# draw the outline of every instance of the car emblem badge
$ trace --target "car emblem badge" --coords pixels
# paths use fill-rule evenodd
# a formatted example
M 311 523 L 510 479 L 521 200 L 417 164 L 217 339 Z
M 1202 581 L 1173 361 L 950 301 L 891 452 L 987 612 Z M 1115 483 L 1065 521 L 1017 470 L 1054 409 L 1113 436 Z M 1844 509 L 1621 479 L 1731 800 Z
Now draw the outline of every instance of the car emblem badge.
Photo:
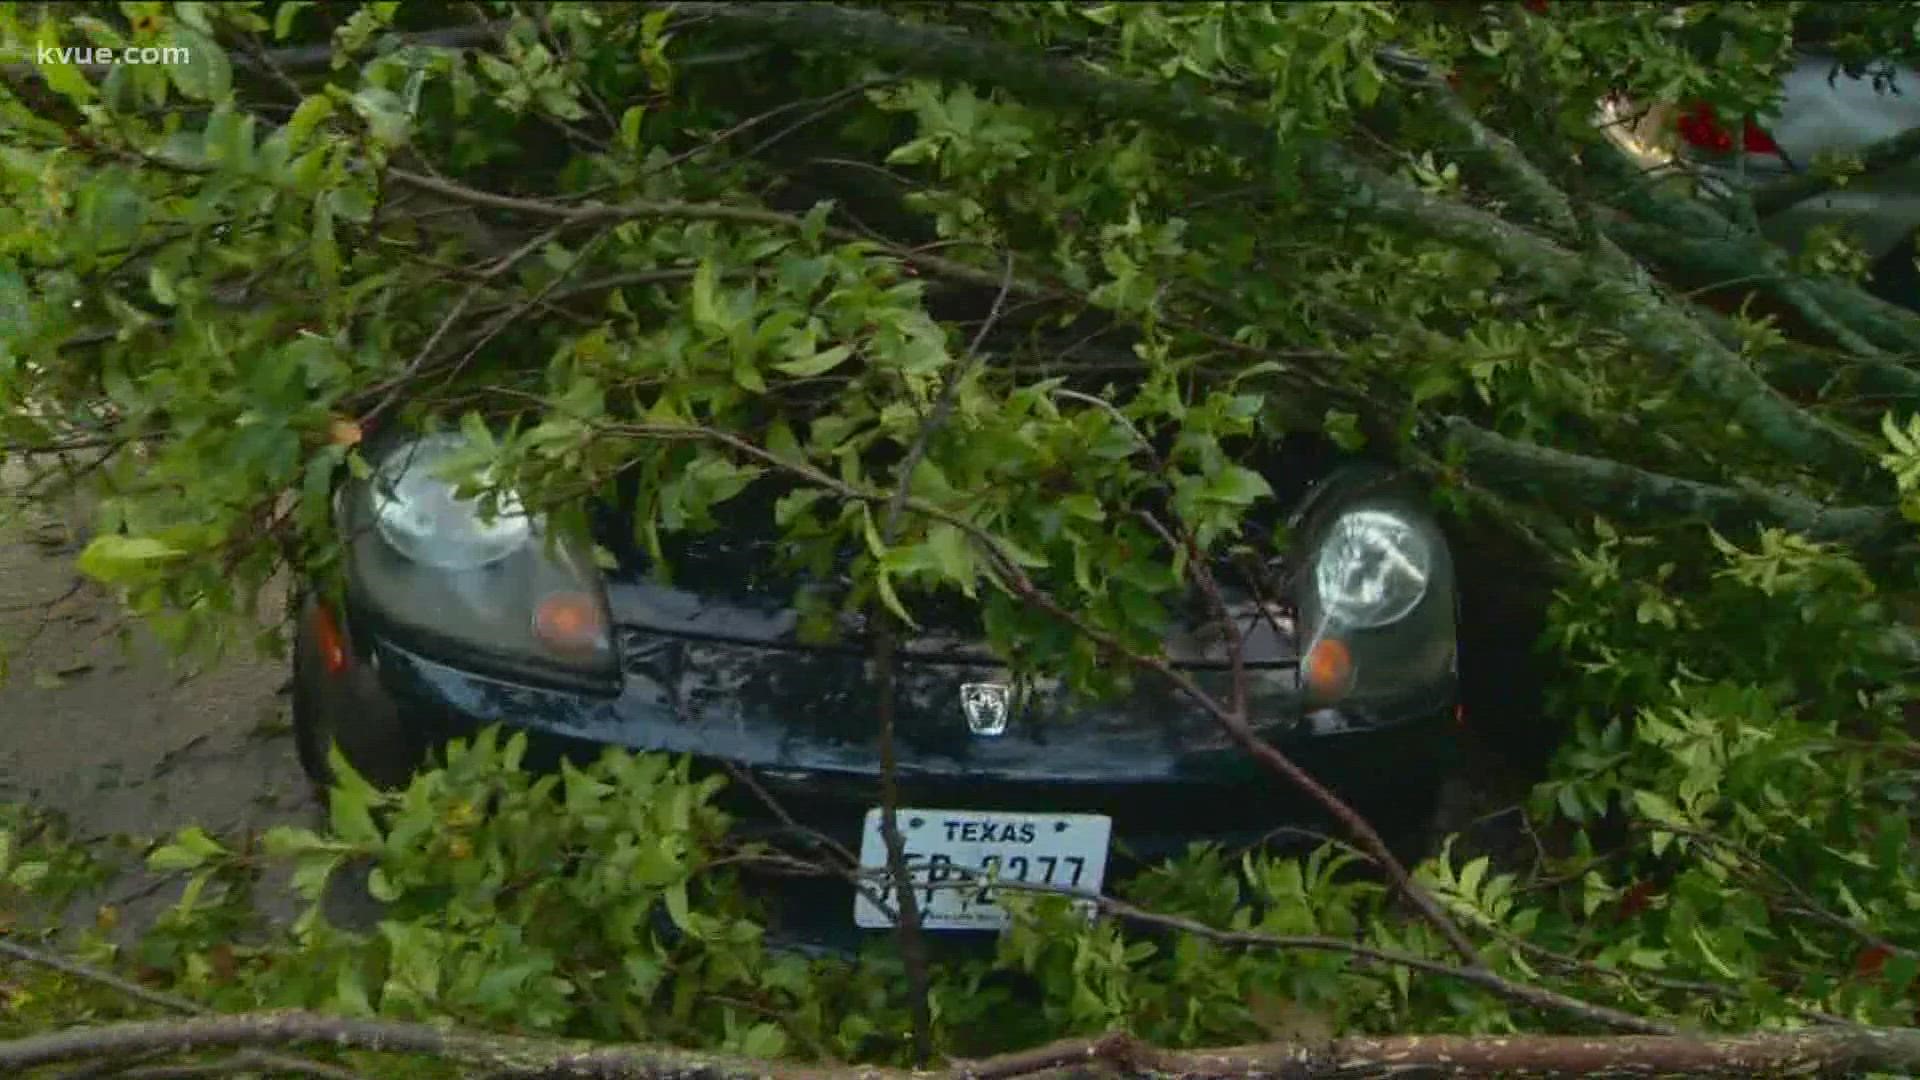
M 1000 736 L 1006 729 L 1009 713 L 1009 687 L 1003 684 L 989 683 L 966 683 L 961 685 L 961 706 L 972 734 L 984 736 Z

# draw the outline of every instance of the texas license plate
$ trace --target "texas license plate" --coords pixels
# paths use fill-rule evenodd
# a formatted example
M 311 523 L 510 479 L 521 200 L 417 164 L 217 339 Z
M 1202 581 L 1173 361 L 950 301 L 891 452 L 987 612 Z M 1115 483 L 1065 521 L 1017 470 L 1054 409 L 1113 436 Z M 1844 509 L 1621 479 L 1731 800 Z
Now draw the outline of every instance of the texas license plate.
M 895 812 L 905 851 L 905 860 L 924 927 L 935 930 L 998 929 L 1009 919 L 996 894 L 995 883 L 1024 883 L 1098 895 L 1104 879 L 1112 820 L 1105 815 L 1032 813 L 901 808 Z M 870 873 L 887 869 L 887 849 L 881 829 L 882 811 L 876 808 L 866 814 L 860 853 L 861 868 L 869 872 L 869 889 L 893 902 L 883 880 L 873 880 Z M 862 892 L 855 891 L 854 919 L 859 928 L 891 928 L 893 921 Z

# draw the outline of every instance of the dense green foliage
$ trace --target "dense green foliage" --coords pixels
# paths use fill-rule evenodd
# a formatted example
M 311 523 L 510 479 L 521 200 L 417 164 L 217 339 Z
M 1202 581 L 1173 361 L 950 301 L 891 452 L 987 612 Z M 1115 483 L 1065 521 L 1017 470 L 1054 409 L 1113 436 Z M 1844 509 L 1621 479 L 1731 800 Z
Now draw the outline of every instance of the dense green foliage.
M 1599 98 L 1712 102 L 1724 116 L 1767 115 L 1797 47 L 1831 46 L 1859 70 L 1911 50 L 1911 4 L 980 4 L 871 6 L 850 49 L 830 8 L 481 3 L 493 23 L 468 51 L 419 42 L 458 17 L 422 5 L 133 3 L 0 7 L 0 44 L 179 44 L 192 62 L 85 73 L 58 62 L 0 84 L 0 459 L 50 449 L 101 496 L 96 538 L 80 563 L 181 648 L 218 648 L 285 565 L 325 578 L 338 560 L 328 493 L 375 425 L 449 425 L 472 436 L 471 469 L 578 529 L 580 498 L 637 475 L 640 543 L 702 527 L 751 484 L 799 478 L 774 513 L 789 558 L 818 575 L 852 547 L 848 589 L 814 600 L 818 616 L 884 604 L 907 622 L 931 593 L 977 601 L 996 649 L 1086 687 L 1140 677 L 1008 586 L 1022 572 L 1090 627 L 1145 655 L 1192 596 L 1191 553 L 1280 550 L 1260 455 L 1291 431 L 1370 448 L 1425 478 L 1464 536 L 1515 535 L 1557 576 L 1542 656 L 1554 679 L 1540 724 L 1571 732 L 1532 800 L 1501 815 L 1534 843 L 1481 854 L 1462 839 L 1418 870 L 1502 975 L 1649 1016 L 1729 1030 L 1805 1024 L 1817 1013 L 1891 1026 L 1912 1022 L 1920 944 L 1913 534 L 1920 491 L 1920 321 L 1857 290 L 1858 250 L 1835 234 L 1793 263 L 1746 228 L 1752 211 L 1638 178 L 1591 124 Z M 590 770 L 532 779 L 491 736 L 394 796 L 345 782 L 327 835 L 277 831 L 260 850 L 194 832 L 152 852 L 155 867 L 194 872 L 187 900 L 138 947 L 137 961 L 216 1008 L 287 1004 L 815 1058 L 905 1060 L 908 1007 L 888 948 L 855 965 L 768 955 L 752 904 L 731 888 L 724 822 L 680 764 L 613 755 Z M 1526 1031 L 1569 1022 L 1454 981 L 1329 951 L 1256 949 L 1129 928 L 1037 901 L 992 957 L 939 964 L 931 997 L 941 1049 L 968 1055 L 1119 1026 L 1172 1046 L 1328 1031 Z M 1127 886 L 1139 906 L 1225 928 L 1348 939 L 1440 963 L 1447 946 L 1337 843 L 1303 859 L 1203 850 Z M 289 858 L 312 896 L 341 863 L 368 859 L 390 918 L 365 935 L 317 919 L 236 948 L 251 876 Z M 79 872 L 20 845 L 0 831 L 0 872 L 18 890 Z M 1695 304 L 1729 264 L 1765 282 L 1737 317 Z M 1641 469 L 1555 483 L 1541 446 Z M 331 65 L 263 66 L 261 48 L 332 43 Z M 911 454 L 950 379 L 952 419 Z M 1409 55 L 1454 73 L 1460 91 L 1404 67 Z M 950 55 L 912 35 L 933 25 L 954 33 Z M 910 483 L 898 531 L 887 529 L 887 499 Z

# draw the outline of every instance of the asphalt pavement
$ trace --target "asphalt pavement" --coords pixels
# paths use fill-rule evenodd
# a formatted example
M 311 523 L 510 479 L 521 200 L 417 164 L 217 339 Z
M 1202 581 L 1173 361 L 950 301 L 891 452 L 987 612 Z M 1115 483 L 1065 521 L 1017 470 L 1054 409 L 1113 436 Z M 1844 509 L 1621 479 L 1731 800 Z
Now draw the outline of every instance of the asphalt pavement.
M 260 657 L 247 642 L 216 662 L 181 662 L 136 626 L 123 647 L 118 600 L 110 591 L 81 578 L 73 564 L 85 541 L 82 513 L 71 503 L 20 505 L 16 494 L 0 510 L 0 652 L 8 667 L 0 691 L 0 801 L 25 801 L 63 815 L 76 838 L 93 841 L 115 836 L 158 837 L 194 823 L 217 835 L 264 829 L 276 824 L 316 824 L 319 812 L 295 761 L 284 689 L 289 669 L 284 660 Z M 108 890 L 109 897 L 139 891 L 138 874 Z M 21 476 L 10 469 L 0 488 L 17 494 Z M 278 597 L 260 613 L 263 621 L 279 618 Z

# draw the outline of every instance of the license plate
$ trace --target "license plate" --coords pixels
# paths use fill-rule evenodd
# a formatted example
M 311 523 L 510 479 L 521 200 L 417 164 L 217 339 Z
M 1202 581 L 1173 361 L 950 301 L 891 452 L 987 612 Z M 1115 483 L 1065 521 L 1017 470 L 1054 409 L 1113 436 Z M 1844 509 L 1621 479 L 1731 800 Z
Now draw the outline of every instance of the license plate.
M 1105 815 L 1032 813 L 901 808 L 895 811 L 924 928 L 936 930 L 997 929 L 1007 924 L 1008 913 L 998 902 L 994 882 L 1018 882 L 1098 894 L 1104 879 L 1112 820 Z M 860 852 L 861 868 L 870 871 L 887 869 L 887 849 L 881 829 L 882 813 L 878 808 L 867 811 Z M 891 928 L 892 920 L 863 893 L 856 890 L 853 920 L 861 928 Z M 873 881 L 869 888 L 884 897 L 890 894 L 882 881 Z

